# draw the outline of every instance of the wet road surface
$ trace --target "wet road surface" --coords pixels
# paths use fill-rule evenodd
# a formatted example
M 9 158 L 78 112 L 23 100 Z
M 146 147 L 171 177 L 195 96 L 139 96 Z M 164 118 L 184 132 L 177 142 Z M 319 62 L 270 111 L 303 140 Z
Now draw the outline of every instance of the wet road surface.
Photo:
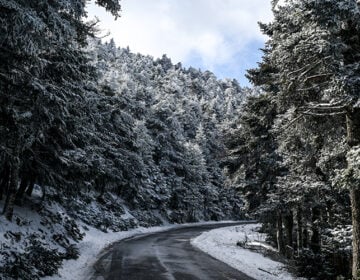
M 204 253 L 190 244 L 190 240 L 205 231 L 212 229 L 236 224 L 215 224 L 211 225 L 191 226 L 156 233 L 142 235 L 126 239 L 113 244 L 100 258 L 94 266 L 95 271 L 90 279 L 95 280 L 251 280 L 252 278 L 240 272 Z

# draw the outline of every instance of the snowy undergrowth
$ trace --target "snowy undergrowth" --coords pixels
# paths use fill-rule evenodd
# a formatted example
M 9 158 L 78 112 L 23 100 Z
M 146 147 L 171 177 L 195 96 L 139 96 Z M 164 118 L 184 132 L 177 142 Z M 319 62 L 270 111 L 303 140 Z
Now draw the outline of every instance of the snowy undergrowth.
M 76 244 L 83 238 L 84 234 L 75 221 L 68 215 L 61 206 L 55 203 L 37 203 L 35 199 L 31 201 L 28 201 L 26 206 L 20 207 L 16 206 L 13 221 L 9 222 L 4 216 L 0 216 L 0 279 L 13 279 L 34 280 L 44 276 L 56 273 L 63 260 L 76 258 L 79 253 Z M 0 207 L 2 207 L 2 202 L 0 202 Z
M 254 252 L 236 245 L 239 244 L 244 244 L 263 247 L 268 250 L 275 250 L 265 243 L 266 235 L 258 232 L 261 225 L 259 224 L 246 224 L 244 225 L 240 225 L 216 229 L 206 232 L 195 238 L 190 242 L 195 246 L 214 257 L 243 272 L 249 276 L 260 280 L 297 279 L 286 271 L 285 265 L 279 262 L 274 261 L 264 256 L 260 253 Z

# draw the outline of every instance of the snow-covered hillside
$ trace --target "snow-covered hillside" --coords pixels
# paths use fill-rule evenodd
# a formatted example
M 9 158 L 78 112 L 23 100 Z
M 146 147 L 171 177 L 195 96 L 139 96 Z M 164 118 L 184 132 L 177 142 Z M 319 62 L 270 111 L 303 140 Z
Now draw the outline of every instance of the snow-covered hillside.
M 117 48 L 112 41 L 104 44 L 93 39 L 86 50 L 97 79 L 87 83 L 81 101 L 77 99 L 65 103 L 67 116 L 62 120 L 55 118 L 60 123 L 46 132 L 51 139 L 47 142 L 35 141 L 30 153 L 36 153 L 36 158 L 29 162 L 24 158 L 25 165 L 20 171 L 20 184 L 16 194 L 14 214 L 12 223 L 1 217 L 0 237 L 2 244 L 0 273 L 6 277 L 36 278 L 55 273 L 64 259 L 76 258 L 79 254 L 78 243 L 87 233 L 87 227 L 93 227 L 104 232 L 118 232 L 143 227 L 152 227 L 167 224 L 239 218 L 243 216 L 242 203 L 235 190 L 224 186 L 225 177 L 221 165 L 221 158 L 224 152 L 223 134 L 227 129 L 233 114 L 240 110 L 246 96 L 252 94 L 251 90 L 241 88 L 236 80 L 219 80 L 210 72 L 202 72 L 193 68 L 185 69 L 179 64 L 175 65 L 165 56 L 155 61 L 152 57 L 132 53 L 127 49 Z M 4 163 L 0 176 L 0 189 L 10 181 L 10 169 Z M 26 114 L 23 118 L 33 118 L 33 114 Z M 40 255 L 45 259 L 41 262 L 36 262 Z

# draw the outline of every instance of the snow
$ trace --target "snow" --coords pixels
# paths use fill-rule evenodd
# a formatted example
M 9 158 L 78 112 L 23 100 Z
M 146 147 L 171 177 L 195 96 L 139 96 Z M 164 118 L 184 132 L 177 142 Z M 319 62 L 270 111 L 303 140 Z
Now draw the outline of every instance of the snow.
M 247 224 L 221 228 L 209 231 L 192 240 L 192 244 L 214 257 L 222 261 L 256 279 L 268 280 L 277 279 L 296 279 L 286 272 L 284 265 L 266 258 L 260 254 L 242 248 L 236 245 L 237 242 L 244 242 L 271 250 L 276 250 L 265 243 L 265 235 L 257 232 L 256 231 L 260 224 Z M 80 255 L 78 259 L 64 261 L 58 275 L 43 278 L 46 280 L 58 280 L 89 279 L 93 271 L 93 266 L 100 256 L 101 252 L 112 243 L 141 234 L 148 234 L 181 227 L 208 224 L 213 224 L 213 222 L 207 222 L 178 225 L 180 224 L 146 228 L 137 228 L 129 231 L 117 232 L 110 232 L 106 233 L 84 224 L 78 222 L 82 228 L 81 231 L 86 233 L 84 239 L 77 244 L 80 251 Z M 0 226 L 0 232 L 5 232 L 12 229 L 13 232 L 32 231 L 41 226 L 41 217 L 37 214 L 31 211 L 27 211 L 17 208 L 17 216 L 21 216 L 23 221 L 31 220 L 31 226 L 23 227 L 7 221 L 2 216 Z M 56 205 L 52 205 L 52 210 L 62 214 L 62 209 Z M 0 243 L 7 242 L 3 234 L 0 234 Z M 55 248 L 56 244 L 52 243 L 50 247 Z M 222 223 L 228 223 L 232 221 L 223 221 Z M 16 250 L 22 250 L 21 246 Z M 17 244 L 12 244 L 12 246 L 17 246 Z
M 245 225 L 240 225 L 216 229 L 206 232 L 195 238 L 191 241 L 192 245 L 211 255 L 211 256 L 224 262 L 236 269 L 241 271 L 254 279 L 265 280 L 275 280 L 299 279 L 287 272 L 284 264 L 277 262 L 265 257 L 260 253 L 254 252 L 236 245 L 239 242 L 259 246 L 267 249 L 276 250 L 265 243 L 266 235 L 258 232 L 260 224 L 243 224 Z
M 360 106 L 360 97 L 355 104 L 354 107 L 355 108 L 359 108 Z M 360 5 L 360 0 L 358 2 Z
M 275 11 L 279 10 L 280 7 L 284 7 L 285 6 L 288 4 L 287 1 L 288 0 L 279 0 L 276 4 L 274 8 L 274 10 L 277 10 Z
M 42 225 L 42 217 L 37 213 L 26 208 L 15 206 L 14 211 L 13 222 L 8 221 L 3 215 L 0 215 L 0 249 L 4 249 L 8 246 L 10 246 L 11 250 L 17 252 L 23 252 L 25 248 L 26 242 L 14 242 L 12 239 L 11 241 L 6 237 L 6 233 L 10 232 L 18 234 L 22 239 L 27 236 L 40 231 L 44 232 L 48 230 L 46 226 Z M 60 251 L 64 249 L 54 242 L 47 245 L 52 249 L 56 249 Z M 40 191 L 37 185 L 36 184 L 33 191 L 40 195 Z M 60 232 L 59 225 L 54 225 L 52 230 Z M 4 208 L 3 207 L 4 201 L 0 201 L 0 209 Z M 1 266 L 1 259 L 0 264 Z
M 92 227 L 86 226 L 88 229 L 84 238 L 78 245 L 80 250 L 80 257 L 75 260 L 65 260 L 62 267 L 59 271 L 59 275 L 55 276 L 45 277 L 45 280 L 58 280 L 87 279 L 87 276 L 90 275 L 93 264 L 95 263 L 99 256 L 100 252 L 111 244 L 117 241 L 140 234 L 147 233 L 156 232 L 168 229 L 165 227 L 141 228 L 137 228 L 133 230 L 120 232 L 110 232 L 106 233 L 96 229 Z
M 279 8 L 285 7 L 295 2 L 294 0 L 290 2 L 290 0 L 278 0 L 278 1 L 275 5 L 274 7 L 274 11 L 278 11 L 281 9 Z
M 209 224 L 213 224 L 215 222 L 200 222 L 202 223 L 180 224 L 147 228 L 140 227 L 129 231 L 117 232 L 110 232 L 106 233 L 98 230 L 92 227 L 86 226 L 88 229 L 84 238 L 78 245 L 80 252 L 80 257 L 76 260 L 65 260 L 62 267 L 59 271 L 59 275 L 42 278 L 46 280 L 58 280 L 89 279 L 92 272 L 93 266 L 98 259 L 102 251 L 111 244 L 118 241 L 141 234 L 147 234 L 164 231 L 177 228 L 189 226 Z M 234 221 L 223 221 L 218 223 L 230 223 Z

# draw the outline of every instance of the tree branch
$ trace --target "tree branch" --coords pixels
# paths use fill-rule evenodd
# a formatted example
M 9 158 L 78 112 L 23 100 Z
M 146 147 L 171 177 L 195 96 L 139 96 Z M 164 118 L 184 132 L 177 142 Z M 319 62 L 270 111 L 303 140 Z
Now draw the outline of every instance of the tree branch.
M 317 113 L 306 111 L 308 112 L 302 112 L 301 114 L 305 115 L 314 116 L 330 116 L 341 115 L 346 114 L 346 111 L 332 112 L 321 113 Z
M 284 127 L 280 130 L 280 132 L 284 131 L 294 123 L 305 116 L 316 116 L 320 117 L 329 116 L 344 115 L 347 113 L 347 109 L 350 104 L 350 101 L 342 100 L 340 100 L 340 101 L 332 103 L 328 103 L 308 104 L 310 105 L 300 107 L 295 110 L 295 112 L 299 112 L 300 114 L 299 116 L 292 120 Z
M 327 82 L 320 83 L 313 86 L 312 87 L 304 88 L 297 89 L 297 91 L 307 91 L 316 89 L 329 83 L 329 81 L 325 81 Z
M 309 111 L 310 113 L 314 113 L 327 115 L 335 113 L 345 113 L 351 103 L 350 101 L 342 100 L 339 101 L 334 103 L 327 103 L 309 104 L 298 108 L 297 111 L 298 111 L 302 113 L 305 113 L 301 111 Z
M 300 119 L 304 117 L 304 114 L 300 114 L 299 116 L 289 122 L 285 127 L 281 128 L 280 133 L 287 129 L 288 128 L 293 124 Z
M 332 73 L 322 73 L 324 74 L 319 74 L 307 77 L 306 79 L 305 77 L 304 83 L 305 83 L 311 80 L 319 78 L 326 77 L 332 75 Z

